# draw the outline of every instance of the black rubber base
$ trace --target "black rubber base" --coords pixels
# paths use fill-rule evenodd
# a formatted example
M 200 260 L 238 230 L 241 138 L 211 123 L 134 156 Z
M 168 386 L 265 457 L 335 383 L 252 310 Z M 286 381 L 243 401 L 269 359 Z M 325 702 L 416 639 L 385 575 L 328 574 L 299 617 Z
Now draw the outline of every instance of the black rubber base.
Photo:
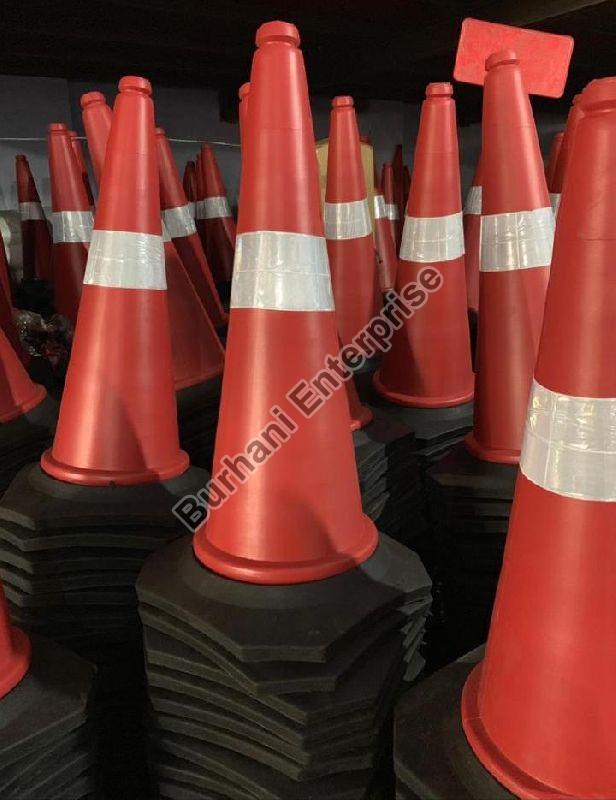
M 176 396 L 178 411 L 178 421 L 181 447 L 189 454 L 191 463 L 195 466 L 211 470 L 219 408 L 221 385 L 221 376 L 205 382 L 179 391 Z
M 481 649 L 446 667 L 406 693 L 396 706 L 394 755 L 398 797 L 424 800 L 513 800 L 513 796 L 487 772 L 476 757 L 467 741 L 461 724 L 460 707 L 461 692 L 470 671 L 483 655 Z

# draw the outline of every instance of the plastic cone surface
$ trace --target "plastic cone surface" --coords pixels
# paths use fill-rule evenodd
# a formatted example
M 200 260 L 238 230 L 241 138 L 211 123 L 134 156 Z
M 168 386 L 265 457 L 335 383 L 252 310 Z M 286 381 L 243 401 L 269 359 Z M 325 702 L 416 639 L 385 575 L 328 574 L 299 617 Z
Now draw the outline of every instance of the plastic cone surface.
M 29 669 L 31 658 L 31 648 L 30 641 L 25 633 L 11 624 L 9 616 L 9 611 L 3 587 L 0 582 L 0 701 L 20 682 Z
M 555 165 L 551 184 L 548 184 L 552 206 L 557 216 L 561 199 L 565 184 L 566 176 L 571 156 L 577 126 L 583 114 L 580 104 L 580 99 L 581 95 L 576 95 L 573 99 L 572 105 L 570 109 L 559 153 Z
M 9 267 L 4 240 L 0 231 L 0 289 L 2 289 L 8 302 L 11 303 L 12 294 Z
M 297 428 L 224 504 L 217 503 L 193 540 L 196 555 L 205 565 L 229 578 L 255 583 L 286 584 L 317 580 L 351 569 L 373 554 L 378 538 L 373 523 L 362 513 L 346 394 L 341 388 L 307 418 L 285 396 L 300 382 L 323 370 L 325 356 L 338 353 L 336 323 L 321 213 L 317 162 L 305 70 L 296 27 L 289 23 L 271 22 L 259 28 L 251 78 L 249 126 L 242 172 L 242 197 L 232 289 L 231 316 L 213 475 L 221 469 L 223 457 L 243 453 L 265 425 L 276 422 L 280 429 L 289 431 L 270 411 L 275 405 Z M 250 391 L 250 406 L 244 401 Z
M 395 148 L 392 160 L 392 166 L 394 181 L 394 194 L 395 202 L 399 212 L 399 218 L 403 219 L 405 210 L 404 195 L 404 165 L 403 160 L 402 145 L 398 144 Z
M 343 345 L 347 345 L 371 321 L 380 294 L 376 265 L 375 248 L 361 156 L 361 149 L 353 99 L 347 96 L 333 98 L 332 103 L 324 212 L 325 232 L 340 337 Z
M 616 667 L 616 542 L 613 535 L 616 528 L 616 376 L 612 356 L 613 331 L 616 324 L 616 285 L 613 279 L 616 239 L 613 222 L 616 211 L 616 78 L 592 81 L 582 94 L 581 104 L 585 114 L 578 127 L 567 178 L 568 188 L 561 203 L 544 325 L 507 543 L 485 659 L 470 676 L 463 693 L 462 718 L 468 740 L 484 766 L 516 796 L 526 798 L 616 798 L 616 765 L 612 735 L 616 706 L 614 678 Z
M 396 254 L 399 250 L 402 231 L 401 216 L 395 200 L 395 189 L 393 168 L 391 164 L 385 163 L 382 168 L 381 181 L 381 185 L 385 202 L 385 209 L 390 224 L 391 234 L 394 241 Z
M 374 175 L 374 193 L 373 197 L 374 207 L 374 236 L 378 259 L 378 273 L 381 292 L 394 288 L 397 270 L 397 262 L 396 249 L 387 213 L 384 196 L 375 166 Z
M 549 200 L 536 128 L 517 59 L 512 51 L 504 51 L 487 58 L 482 129 L 482 197 L 480 287 L 474 417 L 474 431 L 465 439 L 468 448 L 478 459 L 506 463 L 518 463 L 528 400 L 541 330 L 554 234 L 554 217 Z
M 27 367 L 30 362 L 30 356 L 23 347 L 18 332 L 13 313 L 13 308 L 10 301 L 10 297 L 5 294 L 3 287 L 0 287 L 0 327 L 9 341 L 12 347 L 17 354 L 22 363 Z
M 250 83 L 246 81 L 240 88 L 238 92 L 239 101 L 239 126 L 241 147 L 243 147 L 243 139 L 245 132 L 248 107 L 248 100 L 250 89 Z
M 46 394 L 44 387 L 33 383 L 3 330 L 0 328 L 0 423 L 6 423 L 21 416 L 34 408 L 45 398 Z
M 156 136 L 160 182 L 161 207 L 164 223 L 201 302 L 206 310 L 212 323 L 216 328 L 227 323 L 227 316 L 223 309 L 200 239 L 197 233 L 193 216 L 177 168 L 168 140 L 163 129 L 157 127 Z
M 91 187 L 87 168 L 83 151 L 82 145 L 77 133 L 74 131 L 69 131 L 70 139 L 74 154 L 77 160 L 88 199 L 91 208 L 94 208 L 94 199 Z
M 82 119 L 85 130 L 91 160 L 95 176 L 100 188 L 101 177 L 104 165 L 106 148 L 112 121 L 112 110 L 107 104 L 105 96 L 99 92 L 89 92 L 81 96 Z
M 552 140 L 545 171 L 547 188 L 550 194 L 550 199 L 554 209 L 555 204 L 555 196 L 553 192 L 554 179 L 556 167 L 561 149 L 564 136 L 564 131 L 560 131 L 555 134 Z
M 89 485 L 136 484 L 166 480 L 181 474 L 188 466 L 188 456 L 179 449 L 161 223 L 153 106 L 149 81 L 132 76 L 121 79 L 106 154 L 94 227 L 70 362 L 53 447 L 41 456 L 42 469 L 59 480 Z
M 63 124 L 53 123 L 48 127 L 48 152 L 52 202 L 53 247 L 52 251 L 54 282 L 54 302 L 56 311 L 76 323 L 93 224 L 91 205 L 85 189 L 82 170 L 75 155 L 68 129 Z
M 23 273 L 25 279 L 38 279 L 51 281 L 51 237 L 38 192 L 26 156 L 22 155 L 16 155 L 16 181 L 21 223 L 23 255 Z
M 375 389 L 386 399 L 402 405 L 424 407 L 445 407 L 458 405 L 472 399 L 474 379 L 472 367 L 466 300 L 464 247 L 455 105 L 452 87 L 447 83 L 428 84 L 421 112 L 419 131 L 415 148 L 414 166 L 399 259 L 396 289 L 402 296 L 404 287 L 411 283 L 421 284 L 420 275 L 429 268 L 441 274 L 442 284 L 393 336 L 391 348 L 383 356 L 380 369 L 374 378 Z
M 231 279 L 236 235 L 235 225 L 228 202 L 226 191 L 212 147 L 204 144 L 201 148 L 200 168 L 203 184 L 203 192 L 197 203 L 196 216 L 203 221 L 205 236 L 205 247 L 208 263 L 217 282 L 226 282 Z
M 193 218 L 195 217 L 195 204 L 197 197 L 197 187 L 195 162 L 191 160 L 188 160 L 185 166 L 182 183 L 191 211 Z
M 480 157 L 464 206 L 463 218 L 465 249 L 465 261 L 467 296 L 467 303 L 469 308 L 477 312 L 479 305 L 479 272 L 482 198 L 482 169 Z

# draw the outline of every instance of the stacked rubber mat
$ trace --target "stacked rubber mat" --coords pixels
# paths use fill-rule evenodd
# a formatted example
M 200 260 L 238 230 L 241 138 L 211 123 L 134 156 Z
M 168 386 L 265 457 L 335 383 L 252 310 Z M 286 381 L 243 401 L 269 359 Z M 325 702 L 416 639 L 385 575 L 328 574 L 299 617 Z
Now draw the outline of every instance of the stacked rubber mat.
M 177 393 L 178 423 L 181 447 L 188 453 L 191 463 L 196 466 L 211 469 L 217 423 L 219 410 L 221 379 L 216 377 L 206 382 L 182 390 Z
M 382 537 L 376 555 L 355 570 L 320 581 L 292 586 L 258 586 L 226 580 L 201 566 L 194 557 L 190 539 L 177 540 L 148 559 L 137 584 L 152 712 L 153 763 L 162 797 L 173 798 L 314 798 L 375 798 L 377 770 L 387 749 L 387 736 L 382 734 L 403 679 L 414 679 L 424 664 L 418 651 L 430 602 L 430 580 L 416 555 L 387 537 Z

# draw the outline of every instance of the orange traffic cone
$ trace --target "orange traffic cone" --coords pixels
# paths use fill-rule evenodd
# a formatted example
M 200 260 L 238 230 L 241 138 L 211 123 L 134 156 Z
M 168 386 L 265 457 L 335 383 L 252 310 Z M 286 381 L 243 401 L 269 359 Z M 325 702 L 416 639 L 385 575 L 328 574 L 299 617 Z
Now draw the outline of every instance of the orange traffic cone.
M 259 584 L 289 584 L 313 581 L 346 571 L 371 556 L 377 544 L 375 527 L 362 512 L 345 392 L 336 391 L 314 414 L 306 406 L 302 388 L 306 378 L 322 370 L 326 356 L 337 352 L 336 320 L 321 213 L 317 162 L 305 72 L 297 29 L 289 23 L 271 22 L 259 28 L 251 78 L 249 118 L 242 173 L 242 197 L 232 290 L 231 313 L 221 407 L 214 463 L 214 474 L 230 463 L 229 454 L 240 454 L 250 442 L 251 452 L 259 447 L 254 438 L 267 426 L 282 431 L 284 444 L 271 458 L 262 451 L 259 468 L 225 503 L 212 508 L 210 518 L 196 533 L 193 547 L 199 560 L 214 571 L 232 579 Z M 245 414 L 245 394 L 250 390 L 250 414 Z M 233 469 L 238 475 L 240 455 Z
M 26 367 L 30 364 L 30 356 L 24 348 L 21 342 L 15 322 L 10 296 L 6 295 L 3 287 L 0 287 L 0 328 L 4 333 L 19 358 Z
M 38 192 L 27 159 L 25 155 L 16 155 L 16 177 L 17 193 L 21 221 L 23 256 L 23 271 L 24 279 L 28 280 L 37 279 L 51 281 L 51 237 Z
M 240 143 L 243 149 L 243 138 L 245 133 L 248 105 L 248 98 L 250 90 L 250 83 L 246 81 L 240 88 L 238 92 L 239 102 L 239 121 Z
M 203 193 L 199 198 L 196 211 L 196 216 L 204 221 L 205 243 L 206 255 L 216 281 L 222 283 L 230 281 L 232 272 L 236 233 L 235 226 L 227 198 L 226 191 L 213 150 L 205 143 L 201 148 L 200 166 L 203 183 Z
M 11 302 L 12 294 L 10 274 L 5 244 L 1 231 L 0 233 L 0 287 L 4 293 L 6 298 L 9 303 Z
M 6 696 L 22 679 L 28 671 L 31 659 L 31 648 L 30 641 L 24 632 L 12 625 L 9 616 L 8 606 L 2 584 L 0 582 L 0 700 Z
M 359 135 L 352 98 L 347 96 L 333 98 L 331 115 L 324 214 L 325 231 L 338 324 L 342 344 L 347 345 L 370 321 L 380 303 L 374 243 L 361 156 Z
M 138 484 L 166 480 L 184 473 L 188 466 L 188 456 L 179 449 L 161 223 L 153 107 L 150 83 L 143 78 L 126 77 L 121 80 L 106 155 L 97 210 L 72 351 L 53 447 L 42 455 L 41 464 L 45 472 L 59 480 L 85 485 Z
M 101 92 L 89 92 L 81 96 L 82 119 L 84 126 L 94 174 L 100 188 L 101 177 L 105 160 L 106 147 L 112 122 L 112 110 L 107 104 L 105 97 Z
M 64 124 L 54 123 L 48 127 L 48 151 L 52 201 L 53 243 L 52 253 L 54 281 L 54 302 L 56 310 L 75 324 L 79 305 L 93 223 L 90 203 L 86 191 L 82 172 L 72 145 L 69 131 Z
M 553 191 L 554 178 L 557 164 L 564 136 L 564 131 L 560 131 L 555 134 L 552 141 L 545 171 L 547 187 L 550 195 L 550 201 L 555 214 L 561 196 Z
M 482 199 L 479 319 L 478 328 L 474 430 L 466 439 L 468 450 L 479 459 L 514 464 L 519 460 L 526 410 L 541 329 L 554 232 L 554 216 L 550 204 L 536 129 L 519 62 L 513 51 L 501 51 L 487 58 L 484 89 L 482 155 Z
M 70 139 L 74 154 L 77 160 L 88 199 L 91 208 L 94 209 L 94 199 L 90 183 L 88 172 L 80 139 L 75 131 L 69 131 Z
M 464 207 L 463 216 L 465 251 L 465 261 L 467 296 L 467 307 L 477 314 L 479 306 L 479 274 L 480 252 L 480 237 L 482 198 L 482 164 L 480 156 L 471 186 L 469 189 Z
M 385 205 L 386 213 L 390 223 L 391 233 L 395 245 L 396 253 L 399 251 L 402 231 L 401 218 L 399 210 L 395 200 L 395 188 L 392 164 L 384 163 L 382 168 L 381 179 L 381 185 L 385 201 Z
M 392 160 L 392 166 L 394 182 L 394 193 L 395 203 L 398 209 L 399 219 L 403 219 L 405 211 L 404 194 L 404 165 L 403 160 L 402 145 L 398 144 L 395 148 Z
M 197 197 L 197 188 L 195 162 L 192 160 L 188 160 L 185 166 L 182 183 L 192 217 L 195 218 L 196 208 L 195 210 L 195 205 Z
M 163 221 L 201 302 L 205 308 L 213 325 L 218 328 L 226 324 L 227 316 L 223 309 L 202 247 L 169 143 L 163 129 L 157 127 L 156 134 L 160 182 L 161 204 Z
M 374 174 L 374 234 L 379 266 L 378 271 L 381 291 L 385 292 L 394 288 L 397 270 L 397 262 L 396 249 L 388 216 L 384 197 L 375 165 Z
M 567 171 L 567 188 L 560 207 L 542 337 L 528 413 L 522 455 L 502 572 L 484 661 L 471 672 L 462 698 L 462 720 L 469 743 L 486 769 L 519 798 L 616 798 L 616 762 L 611 733 L 616 706 L 613 675 L 616 668 L 616 586 L 614 582 L 616 507 L 615 464 L 616 375 L 612 357 L 613 330 L 616 323 L 616 285 L 612 277 L 616 243 L 613 221 L 616 214 L 616 77 L 592 81 L 583 92 L 579 104 L 583 117 L 579 120 Z
M 34 408 L 46 398 L 45 388 L 32 382 L 17 354 L 11 345 L 3 329 L 0 329 L 0 423 L 6 423 L 21 416 Z
M 380 369 L 374 376 L 375 389 L 386 399 L 405 406 L 440 408 L 460 405 L 472 399 L 474 378 L 472 369 L 465 289 L 464 248 L 455 106 L 451 83 L 434 83 L 427 86 L 415 151 L 414 167 L 401 247 L 396 287 L 399 294 L 410 283 L 421 285 L 420 274 L 429 268 L 442 275 L 442 285 L 393 336 L 391 348 L 384 354 Z
M 581 96 L 579 94 L 574 96 L 567 120 L 565 130 L 563 133 L 561 147 L 554 168 L 551 184 L 548 184 L 552 206 L 555 214 L 558 214 L 559 206 L 566 179 L 566 175 L 571 155 L 575 134 L 579 120 L 583 114 L 579 103 Z

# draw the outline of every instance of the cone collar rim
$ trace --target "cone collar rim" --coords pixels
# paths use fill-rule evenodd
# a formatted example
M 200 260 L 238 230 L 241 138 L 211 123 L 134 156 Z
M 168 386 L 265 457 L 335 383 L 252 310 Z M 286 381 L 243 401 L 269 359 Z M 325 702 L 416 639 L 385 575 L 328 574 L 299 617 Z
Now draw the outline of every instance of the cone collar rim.
M 41 469 L 49 476 L 62 482 L 89 486 L 102 486 L 117 485 L 128 486 L 162 482 L 178 477 L 186 471 L 190 466 L 188 454 L 182 450 L 178 450 L 178 454 L 172 463 L 156 468 L 123 472 L 118 470 L 103 470 L 78 467 L 58 461 L 53 455 L 51 447 L 42 454 L 40 461 Z
M 486 447 L 478 442 L 472 430 L 464 439 L 464 445 L 471 455 L 480 460 L 495 463 L 511 464 L 518 465 L 521 457 L 521 450 L 515 450 L 491 447 Z
M 461 394 L 437 397 L 414 396 L 391 390 L 383 383 L 380 369 L 373 375 L 373 383 L 374 387 L 380 396 L 398 405 L 409 407 L 424 408 L 445 408 L 458 406 L 472 401 L 474 397 L 474 388 Z

